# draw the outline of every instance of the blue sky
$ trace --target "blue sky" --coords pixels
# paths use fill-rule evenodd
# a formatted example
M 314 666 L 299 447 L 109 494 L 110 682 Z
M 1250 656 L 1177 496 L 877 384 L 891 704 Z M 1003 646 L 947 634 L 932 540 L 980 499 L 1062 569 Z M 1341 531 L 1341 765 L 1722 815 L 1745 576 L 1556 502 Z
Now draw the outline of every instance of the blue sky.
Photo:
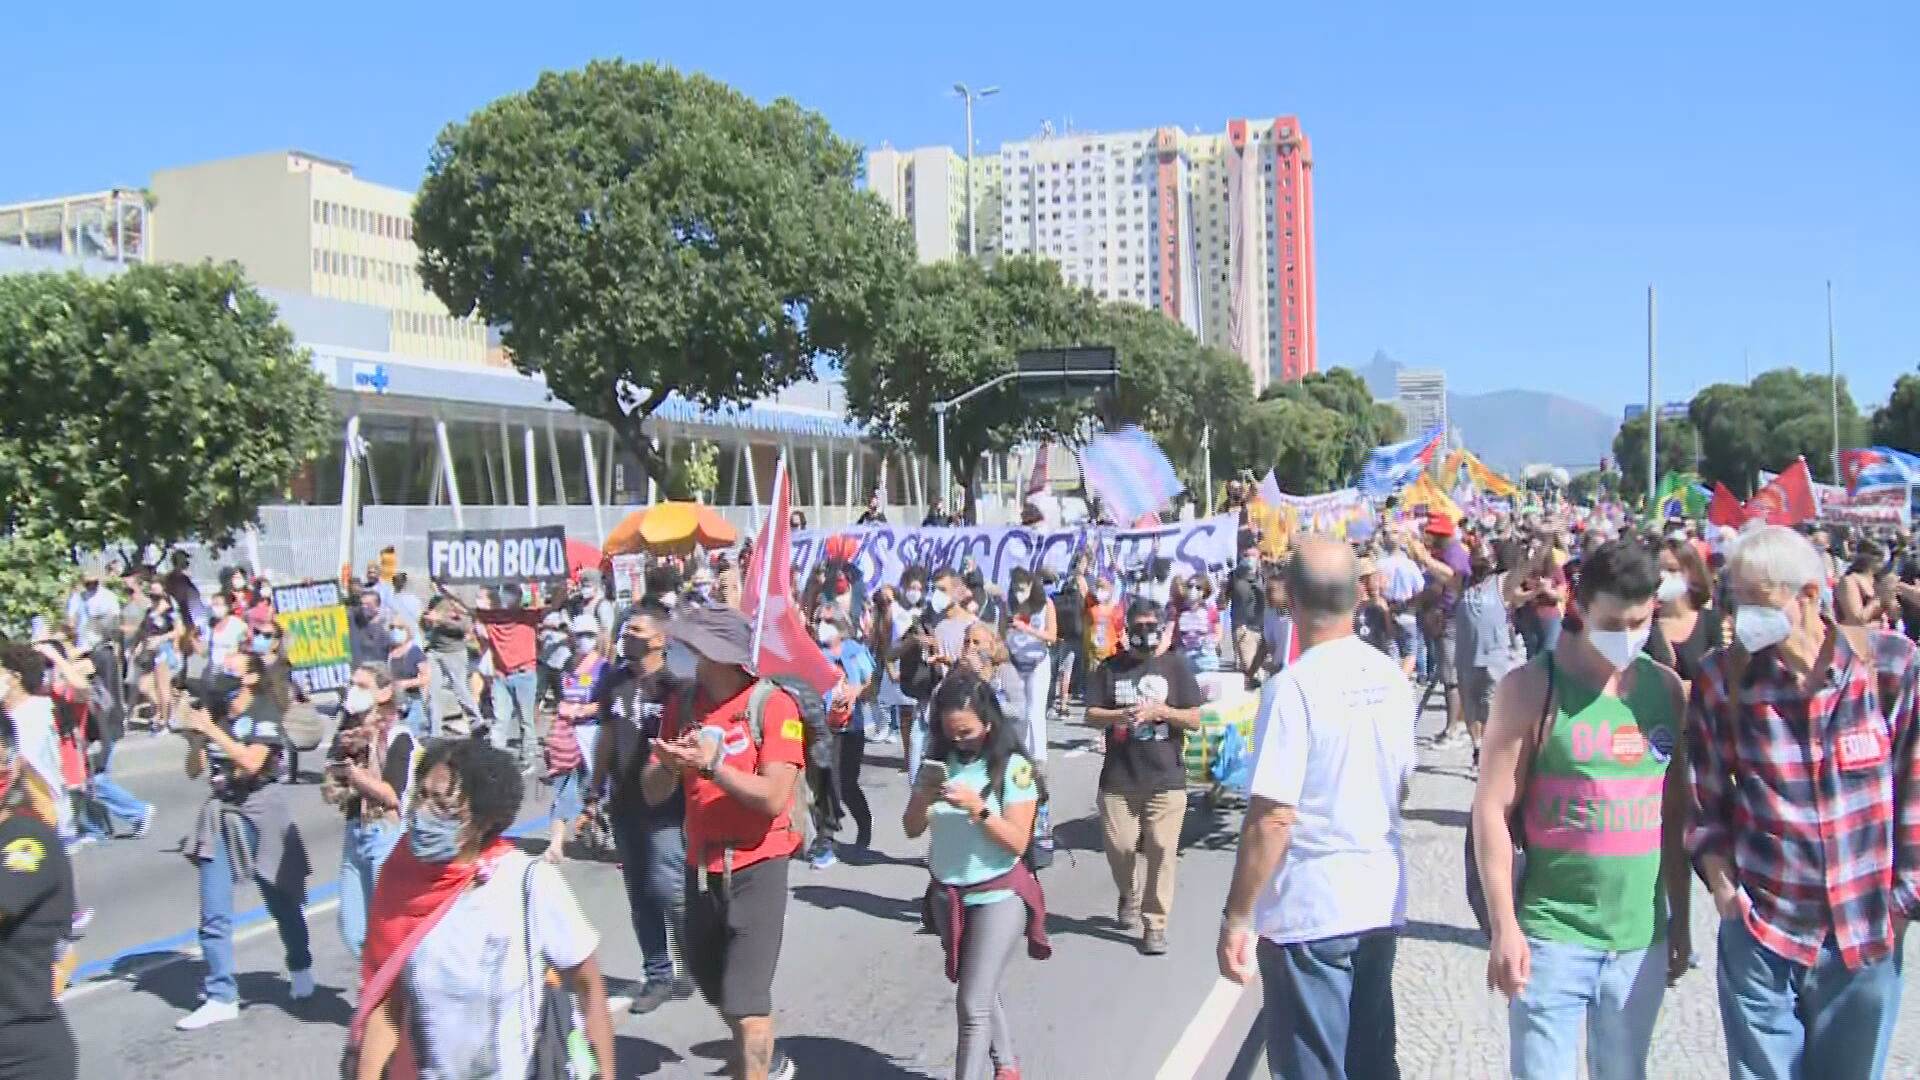
M 1862 399 L 1882 400 L 1895 377 L 1920 365 L 1920 88 L 1910 49 L 1920 37 L 1920 4 L 1605 4 L 1603 16 L 1549 13 L 1565 5 L 1289 5 L 1232 0 L 1193 6 L 1130 3 L 792 4 L 517 3 L 139 4 L 100 0 L 63 13 L 43 4 L 8 12 L 0 99 L 9 102 L 0 162 L 0 201 L 142 182 L 158 167 L 290 146 L 349 160 L 368 178 L 412 188 L 438 128 L 551 69 L 605 56 L 660 60 L 725 79 L 761 99 L 785 95 L 823 112 L 840 133 L 863 144 L 960 143 L 960 107 L 945 89 L 956 79 L 1004 87 L 977 115 L 982 146 L 1034 134 L 1044 120 L 1097 131 L 1171 124 L 1217 131 L 1228 117 L 1297 113 L 1315 150 L 1321 365 L 1364 362 L 1379 347 L 1405 362 L 1445 366 L 1456 390 L 1553 389 L 1612 410 L 1644 395 L 1645 287 L 1659 288 L 1662 397 L 1681 398 L 1712 382 L 1783 364 L 1825 369 L 1824 279 L 1835 281 L 1841 366 Z

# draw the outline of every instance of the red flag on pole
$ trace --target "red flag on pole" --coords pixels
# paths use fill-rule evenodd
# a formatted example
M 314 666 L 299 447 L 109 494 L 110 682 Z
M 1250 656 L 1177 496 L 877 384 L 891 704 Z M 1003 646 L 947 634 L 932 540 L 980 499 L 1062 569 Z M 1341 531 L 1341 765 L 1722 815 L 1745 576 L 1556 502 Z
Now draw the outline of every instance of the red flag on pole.
M 1707 514 L 1709 523 L 1718 526 L 1738 528 L 1744 525 L 1748 519 L 1747 512 L 1738 499 L 1724 484 L 1716 481 Z
M 772 510 L 759 531 L 742 590 L 742 611 L 754 627 L 755 671 L 760 675 L 798 678 L 826 697 L 842 679 L 839 669 L 824 655 L 808 631 L 805 614 L 799 611 L 792 589 L 792 554 L 790 538 L 790 484 L 783 454 L 776 469 Z
M 1049 461 L 1052 443 L 1046 442 L 1039 445 L 1026 486 L 1025 494 L 1030 497 L 1047 491 L 1051 486 Z
M 1804 458 L 1799 458 L 1758 492 L 1746 503 L 1745 510 L 1747 517 L 1764 517 L 1770 524 L 1790 526 L 1815 519 L 1817 512 L 1809 469 Z

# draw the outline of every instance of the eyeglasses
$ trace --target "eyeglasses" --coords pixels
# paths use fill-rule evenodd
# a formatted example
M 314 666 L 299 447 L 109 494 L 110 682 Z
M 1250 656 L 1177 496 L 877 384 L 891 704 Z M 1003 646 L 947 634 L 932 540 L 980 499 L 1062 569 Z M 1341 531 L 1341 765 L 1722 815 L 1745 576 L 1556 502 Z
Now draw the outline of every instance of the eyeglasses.
M 416 793 L 415 806 L 423 805 L 446 816 L 459 817 L 464 808 L 464 800 L 457 790 L 436 790 L 422 786 Z

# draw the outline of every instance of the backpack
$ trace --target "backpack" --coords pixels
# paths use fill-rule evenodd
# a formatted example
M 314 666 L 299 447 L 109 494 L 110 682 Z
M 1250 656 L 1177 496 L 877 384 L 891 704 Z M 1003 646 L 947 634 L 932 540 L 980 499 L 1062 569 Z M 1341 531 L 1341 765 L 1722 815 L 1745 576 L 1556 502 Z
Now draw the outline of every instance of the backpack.
M 833 732 L 829 726 L 825 699 L 806 682 L 787 676 L 765 676 L 756 681 L 750 692 L 747 711 L 747 725 L 756 753 L 764 742 L 763 718 L 766 706 L 776 692 L 785 692 L 795 703 L 803 725 L 803 758 L 806 763 L 797 776 L 788 809 L 789 829 L 802 841 L 798 851 L 805 854 L 818 833 L 832 829 L 838 823 L 831 802 L 834 785 L 830 781 L 836 750 Z
M 916 702 L 924 702 L 928 700 L 938 680 L 934 666 L 923 647 L 916 647 L 905 651 L 898 662 L 898 684 L 902 694 Z M 923 621 L 917 618 L 907 633 L 915 634 L 925 632 Z

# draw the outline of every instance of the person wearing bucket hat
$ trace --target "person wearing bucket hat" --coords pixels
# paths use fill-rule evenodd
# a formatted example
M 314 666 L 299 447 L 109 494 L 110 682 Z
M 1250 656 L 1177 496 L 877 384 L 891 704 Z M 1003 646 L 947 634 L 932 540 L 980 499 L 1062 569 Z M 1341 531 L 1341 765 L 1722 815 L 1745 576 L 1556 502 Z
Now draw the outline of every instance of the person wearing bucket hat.
M 1456 660 L 1457 636 L 1453 614 L 1471 574 L 1471 560 L 1464 546 L 1458 540 L 1456 523 L 1443 513 L 1428 514 L 1420 541 L 1402 545 L 1426 574 L 1427 584 L 1420 601 L 1419 627 L 1425 639 L 1429 661 L 1427 680 L 1418 708 L 1422 711 L 1435 686 L 1443 690 L 1447 716 L 1446 726 L 1434 745 L 1444 744 L 1465 730 Z
M 687 605 L 667 626 L 667 636 L 695 656 L 694 679 L 670 699 L 641 782 L 647 803 L 660 806 L 678 789 L 685 793 L 688 871 L 685 906 L 685 960 L 699 990 L 728 1023 L 743 1080 L 780 1080 L 794 1076 L 794 1063 L 775 1047 L 771 986 L 779 957 L 788 892 L 788 863 L 802 841 L 790 808 L 804 761 L 805 725 L 794 697 L 753 673 L 753 629 L 741 611 L 725 606 Z

